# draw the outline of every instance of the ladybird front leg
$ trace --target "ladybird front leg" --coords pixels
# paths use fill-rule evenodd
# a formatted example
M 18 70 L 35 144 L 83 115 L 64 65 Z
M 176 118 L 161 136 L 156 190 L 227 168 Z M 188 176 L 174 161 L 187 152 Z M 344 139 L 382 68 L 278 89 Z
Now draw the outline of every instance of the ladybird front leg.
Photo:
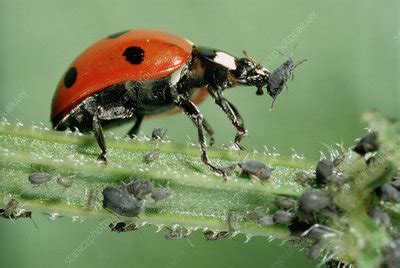
M 235 136 L 234 142 L 235 146 L 241 150 L 245 150 L 245 149 L 240 143 L 243 137 L 247 134 L 247 130 L 244 128 L 244 124 L 243 120 L 235 106 L 223 97 L 222 92 L 223 91 L 212 89 L 214 88 L 209 88 L 209 92 L 212 98 L 214 98 L 215 102 L 225 113 L 231 121 L 234 127 L 236 128 L 237 132 Z
M 139 114 L 137 115 L 136 116 L 136 120 L 134 125 L 129 131 L 127 134 L 128 137 L 132 138 L 137 135 L 140 129 L 140 127 L 142 123 L 144 116 L 145 115 Z
M 97 160 L 98 164 L 106 166 L 107 165 L 107 161 L 106 156 L 107 150 L 104 136 L 102 128 L 99 117 L 101 113 L 101 108 L 99 108 L 96 112 L 93 117 L 92 125 L 92 129 L 94 133 L 94 135 L 99 146 L 102 151 L 102 153 L 98 156 Z
M 204 121 L 203 116 L 195 104 L 185 97 L 181 95 L 178 95 L 176 91 L 172 90 L 172 95 L 175 103 L 178 107 L 182 108 L 185 114 L 194 122 L 198 129 L 198 137 L 200 145 L 201 154 L 201 158 L 202 162 L 208 166 L 210 170 L 223 176 L 225 181 L 227 180 L 227 176 L 225 171 L 221 169 L 216 167 L 210 163 L 206 150 L 206 141 L 205 136 Z

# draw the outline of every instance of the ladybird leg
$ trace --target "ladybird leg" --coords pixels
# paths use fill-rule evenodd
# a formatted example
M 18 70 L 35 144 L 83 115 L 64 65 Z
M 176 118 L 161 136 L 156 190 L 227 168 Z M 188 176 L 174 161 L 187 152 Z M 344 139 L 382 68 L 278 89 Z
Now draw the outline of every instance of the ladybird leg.
M 137 115 L 136 116 L 136 120 L 134 125 L 129 131 L 127 134 L 130 138 L 132 138 L 137 135 L 140 129 L 140 127 L 142 123 L 144 116 L 145 115 L 139 114 Z
M 195 104 L 181 95 L 179 95 L 175 92 L 171 92 L 173 93 L 174 103 L 181 108 L 182 108 L 185 113 L 196 125 L 198 129 L 198 137 L 200 145 L 201 154 L 201 158 L 202 162 L 208 166 L 210 170 L 223 176 L 225 181 L 227 180 L 227 176 L 225 171 L 221 169 L 216 167 L 210 163 L 206 150 L 206 141 L 205 136 L 204 121 L 203 116 Z
M 209 138 L 209 144 L 211 147 L 214 143 L 214 132 L 211 126 L 206 119 L 203 118 L 203 126 Z
M 99 111 L 101 110 L 99 110 L 94 114 L 93 118 L 92 127 L 94 134 L 94 135 L 99 146 L 102 151 L 97 160 L 98 163 L 102 165 L 107 165 L 106 153 L 107 153 L 106 145 L 102 128 L 99 117 Z
M 247 134 L 247 130 L 244 128 L 244 124 L 243 120 L 235 106 L 223 97 L 222 93 L 218 90 L 209 90 L 209 92 L 212 98 L 214 98 L 216 104 L 225 112 L 235 128 L 236 128 L 237 132 L 234 140 L 235 146 L 241 150 L 245 150 L 245 149 L 240 143 L 242 138 Z

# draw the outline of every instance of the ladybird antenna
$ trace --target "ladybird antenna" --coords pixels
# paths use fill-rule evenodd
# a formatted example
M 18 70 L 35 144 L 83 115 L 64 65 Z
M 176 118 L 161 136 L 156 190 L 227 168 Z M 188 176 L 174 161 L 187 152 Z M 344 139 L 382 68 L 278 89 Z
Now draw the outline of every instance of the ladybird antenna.
M 243 52 L 244 57 L 251 61 L 255 64 L 259 65 L 259 63 L 248 55 L 248 52 L 245 50 L 241 51 Z

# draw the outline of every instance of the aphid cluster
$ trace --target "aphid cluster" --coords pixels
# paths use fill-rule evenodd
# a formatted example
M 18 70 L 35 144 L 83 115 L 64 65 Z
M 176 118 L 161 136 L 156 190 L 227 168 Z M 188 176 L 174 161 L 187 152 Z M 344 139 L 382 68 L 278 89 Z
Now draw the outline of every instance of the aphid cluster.
M 103 191 L 103 208 L 120 215 L 128 217 L 137 217 L 144 209 L 144 200 L 148 195 L 156 202 L 160 201 L 167 198 L 171 195 L 171 191 L 169 187 L 159 187 L 155 188 L 152 182 L 148 180 L 138 179 L 129 179 L 128 181 L 123 183 L 122 187 L 118 188 L 110 186 L 106 187 Z

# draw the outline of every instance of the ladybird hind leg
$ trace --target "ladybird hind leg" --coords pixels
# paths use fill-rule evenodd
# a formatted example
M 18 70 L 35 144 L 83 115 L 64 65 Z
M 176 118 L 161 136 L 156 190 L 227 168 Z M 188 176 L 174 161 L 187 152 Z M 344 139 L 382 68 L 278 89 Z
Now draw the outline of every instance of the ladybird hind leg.
M 214 131 L 211 126 L 206 119 L 203 118 L 203 126 L 207 135 L 209 139 L 209 145 L 211 146 L 213 145 L 215 141 L 214 136 Z
M 99 116 L 100 116 L 101 112 L 101 108 L 99 108 L 93 116 L 92 129 L 94 133 L 94 135 L 99 146 L 102 151 L 100 155 L 98 156 L 97 161 L 99 165 L 103 165 L 106 166 L 107 164 L 107 160 L 106 158 L 107 150 L 104 135 Z
M 225 171 L 211 164 L 208 157 L 206 150 L 206 144 L 204 122 L 203 116 L 195 104 L 191 101 L 182 95 L 179 95 L 176 91 L 172 90 L 172 94 L 173 96 L 174 102 L 178 107 L 182 108 L 186 115 L 194 122 L 197 127 L 198 131 L 198 137 L 200 145 L 201 155 L 201 159 L 203 163 L 207 165 L 210 170 L 223 176 L 225 181 L 227 180 L 227 176 Z
M 144 116 L 145 115 L 139 114 L 137 115 L 135 120 L 136 120 L 134 125 L 129 131 L 127 134 L 130 138 L 136 137 L 140 129 L 140 127 L 143 121 Z

